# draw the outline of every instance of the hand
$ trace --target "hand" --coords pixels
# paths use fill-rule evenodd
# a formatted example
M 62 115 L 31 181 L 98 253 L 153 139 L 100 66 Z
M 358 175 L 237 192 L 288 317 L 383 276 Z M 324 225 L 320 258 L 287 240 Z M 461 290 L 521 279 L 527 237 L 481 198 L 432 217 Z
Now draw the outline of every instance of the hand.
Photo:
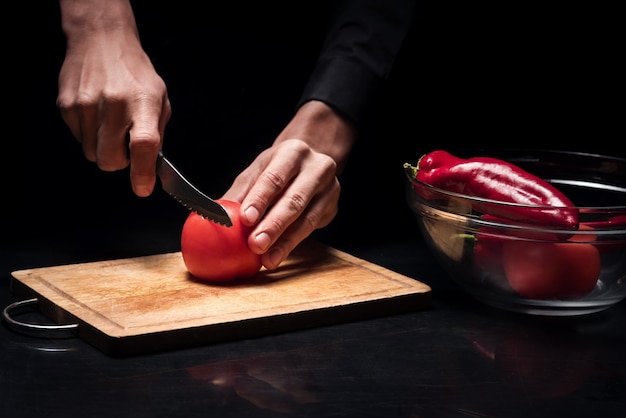
M 100 169 L 107 171 L 125 169 L 130 163 L 130 176 L 133 192 L 139 196 L 147 196 L 152 193 L 156 180 L 155 167 L 157 154 L 162 145 L 164 129 L 171 115 L 171 108 L 165 84 L 141 46 L 131 7 L 127 0 L 100 1 L 89 0 L 83 2 L 61 1 L 63 28 L 67 38 L 67 52 L 60 72 L 57 105 L 65 122 L 74 136 L 81 143 L 86 159 L 97 163 Z
M 340 187 L 337 176 L 343 168 L 356 137 L 356 130 L 346 119 L 322 102 L 312 101 L 302 106 L 292 120 L 276 139 L 271 147 L 262 152 L 235 180 L 223 198 L 242 202 L 241 218 L 244 223 L 256 226 L 249 237 L 248 243 L 252 251 L 262 255 L 262 263 L 268 269 L 275 269 L 289 254 L 294 248 L 312 232 L 329 224 L 337 213 Z

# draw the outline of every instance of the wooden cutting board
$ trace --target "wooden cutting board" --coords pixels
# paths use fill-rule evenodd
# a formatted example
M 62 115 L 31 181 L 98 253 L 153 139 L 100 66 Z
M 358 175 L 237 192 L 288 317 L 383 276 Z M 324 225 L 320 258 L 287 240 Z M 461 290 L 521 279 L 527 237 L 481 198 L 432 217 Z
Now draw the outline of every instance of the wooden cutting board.
M 311 240 L 302 243 L 278 269 L 271 271 L 263 269 L 254 278 L 222 284 L 214 284 L 196 280 L 187 273 L 180 252 L 114 260 L 20 270 L 12 273 L 11 290 L 17 297 L 37 298 L 38 310 L 57 324 L 78 324 L 78 336 L 109 355 L 122 356 L 187 347 L 357 320 L 423 309 L 431 305 L 431 289 L 427 284 Z

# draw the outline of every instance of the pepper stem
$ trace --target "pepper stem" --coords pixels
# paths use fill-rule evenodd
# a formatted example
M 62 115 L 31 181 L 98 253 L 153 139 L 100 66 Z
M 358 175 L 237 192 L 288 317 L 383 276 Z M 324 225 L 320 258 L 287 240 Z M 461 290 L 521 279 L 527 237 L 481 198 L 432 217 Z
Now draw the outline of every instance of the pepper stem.
M 403 164 L 403 168 L 407 171 L 409 171 L 412 177 L 414 178 L 417 176 L 418 168 L 417 166 L 412 166 L 410 163 L 406 162 Z
M 418 160 L 416 166 L 412 166 L 410 163 L 406 162 L 403 164 L 403 168 L 411 173 L 412 177 L 415 179 L 419 170 L 419 166 L 421 161 L 424 157 L 427 154 L 423 154 Z

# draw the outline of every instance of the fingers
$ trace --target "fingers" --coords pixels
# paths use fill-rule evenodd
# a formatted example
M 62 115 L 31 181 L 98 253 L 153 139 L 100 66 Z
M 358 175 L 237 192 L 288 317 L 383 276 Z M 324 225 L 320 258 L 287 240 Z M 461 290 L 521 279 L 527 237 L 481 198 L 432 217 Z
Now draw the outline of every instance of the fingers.
M 135 112 L 137 115 L 129 132 L 130 168 L 130 176 L 133 192 L 138 196 L 142 197 L 149 196 L 153 191 L 156 181 L 156 160 L 158 152 L 162 146 L 164 129 L 171 115 L 171 108 L 167 96 L 165 96 L 162 102 L 163 104 L 156 109 L 154 103 L 141 103 L 139 108 Z
M 135 101 L 133 107 L 129 108 L 126 102 L 110 102 L 100 105 L 80 105 L 61 111 L 64 119 L 77 139 L 81 142 L 84 154 L 89 161 L 96 162 L 99 168 L 105 171 L 114 171 L 124 169 L 130 165 L 130 179 L 134 193 L 142 198 L 152 193 L 156 181 L 155 166 L 157 154 L 162 145 L 165 126 L 171 115 L 170 105 L 166 95 L 162 102 L 155 103 L 144 100 Z
M 102 103 L 97 107 L 93 106 L 84 107 L 82 113 L 84 119 L 88 119 L 90 123 L 87 130 L 87 125 L 81 126 L 83 151 L 89 160 L 95 161 L 100 169 L 106 171 L 114 171 L 126 168 L 129 164 L 128 145 L 128 132 L 131 122 L 126 115 L 130 113 L 124 100 L 113 101 L 109 100 Z
M 298 244 L 314 230 L 327 225 L 336 216 L 340 187 L 335 175 L 337 166 L 334 161 L 325 154 L 317 153 L 300 140 L 290 140 L 282 143 L 270 156 L 262 154 L 261 162 L 266 164 L 257 176 L 243 176 L 248 179 L 237 179 L 243 190 L 248 189 L 242 204 L 242 221 L 249 224 L 259 223 L 249 237 L 249 245 L 252 251 L 263 255 L 262 260 L 265 267 L 269 269 L 275 269 Z M 255 169 L 249 168 L 248 175 Z
M 59 77 L 59 92 L 57 101 L 62 117 L 76 139 L 81 143 L 85 157 L 104 171 L 114 171 L 124 169 L 130 165 L 130 178 L 133 190 L 139 196 L 147 196 L 152 193 L 156 179 L 155 169 L 157 154 L 162 145 L 165 127 L 171 117 L 171 107 L 164 81 L 155 71 L 149 59 L 136 38 L 134 30 L 103 34 L 95 33 L 92 37 L 72 45 L 68 50 Z
M 127 117 L 126 105 L 123 101 L 113 102 L 104 100 L 92 101 L 83 101 L 77 100 L 69 104 L 59 104 L 62 116 L 75 138 L 81 143 L 84 154 L 87 160 L 97 163 L 98 167 L 105 171 L 113 171 L 125 168 L 128 164 L 127 145 L 127 134 L 130 122 Z M 121 148 L 125 152 L 120 152 Z
M 95 162 L 103 171 L 114 171 L 124 169 L 130 165 L 130 179 L 133 190 L 136 195 L 144 197 L 152 193 L 156 181 L 155 168 L 157 153 L 162 146 L 165 127 L 171 116 L 171 106 L 166 93 L 163 97 L 141 95 L 137 100 L 115 100 L 105 97 L 96 102 L 85 102 L 73 101 L 69 105 L 59 99 L 59 107 L 64 120 L 77 140 L 81 143 L 85 157 L 90 161 Z
M 97 150 L 98 110 L 98 102 L 93 100 L 86 100 L 79 98 L 75 98 L 69 93 L 74 91 L 68 89 L 67 91 L 61 90 L 57 102 L 57 107 L 59 108 L 62 118 L 75 138 L 82 146 L 86 159 L 92 162 L 96 162 L 97 158 Z
M 310 235 L 314 230 L 322 228 L 328 225 L 337 214 L 340 189 L 338 180 L 335 178 L 331 189 L 327 193 L 318 195 L 311 202 L 307 208 L 295 219 L 262 256 L 262 263 L 268 269 L 274 269 L 278 267 L 297 245 Z M 264 240 L 271 240 L 271 235 L 279 233 L 280 228 L 273 231 L 270 229 L 265 230 L 253 238 L 258 245 Z M 268 217 L 275 216 L 270 209 Z

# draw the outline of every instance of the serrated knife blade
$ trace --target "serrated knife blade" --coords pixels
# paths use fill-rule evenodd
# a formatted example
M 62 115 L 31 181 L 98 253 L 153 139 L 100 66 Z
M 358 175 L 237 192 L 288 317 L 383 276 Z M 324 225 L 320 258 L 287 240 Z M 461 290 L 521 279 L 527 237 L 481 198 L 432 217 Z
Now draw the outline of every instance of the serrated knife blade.
M 232 222 L 225 209 L 219 204 L 204 194 L 186 179 L 180 172 L 160 151 L 157 160 L 156 171 L 161 183 L 162 188 L 177 201 L 190 210 L 196 212 L 202 216 L 210 220 L 228 227 L 232 226 Z

